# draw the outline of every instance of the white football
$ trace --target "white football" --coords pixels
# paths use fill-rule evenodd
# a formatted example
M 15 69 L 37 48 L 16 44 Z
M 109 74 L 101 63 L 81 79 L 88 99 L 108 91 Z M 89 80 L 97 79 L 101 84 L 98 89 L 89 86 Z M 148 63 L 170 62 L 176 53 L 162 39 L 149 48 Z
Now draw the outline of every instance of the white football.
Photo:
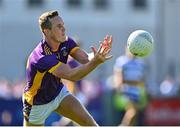
M 144 57 L 149 55 L 152 51 L 154 46 L 152 45 L 154 45 L 154 41 L 152 35 L 148 32 L 144 30 L 137 30 L 133 32 L 132 32 L 128 38 L 127 43 L 127 47 L 132 54 L 138 57 Z

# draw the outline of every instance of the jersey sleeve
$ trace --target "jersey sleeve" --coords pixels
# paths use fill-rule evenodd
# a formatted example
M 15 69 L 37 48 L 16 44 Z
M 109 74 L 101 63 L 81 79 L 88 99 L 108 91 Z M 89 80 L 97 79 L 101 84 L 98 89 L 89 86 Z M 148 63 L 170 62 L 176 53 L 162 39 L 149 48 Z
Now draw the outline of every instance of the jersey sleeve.
M 41 73 L 47 71 L 51 73 L 61 65 L 61 63 L 56 57 L 56 55 L 48 55 L 44 56 L 40 59 L 38 61 L 35 65 L 35 66 L 37 69 L 37 70 L 41 72 Z
M 79 47 L 76 43 L 72 38 L 68 37 L 69 45 L 70 51 L 70 55 L 77 51 L 79 48 Z

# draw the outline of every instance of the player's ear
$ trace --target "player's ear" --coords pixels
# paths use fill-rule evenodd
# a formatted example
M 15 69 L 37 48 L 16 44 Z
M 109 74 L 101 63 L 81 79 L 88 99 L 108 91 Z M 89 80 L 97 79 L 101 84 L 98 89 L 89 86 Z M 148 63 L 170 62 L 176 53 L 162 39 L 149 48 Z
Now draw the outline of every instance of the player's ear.
M 49 34 L 49 30 L 47 29 L 43 29 L 43 33 L 46 35 L 48 35 Z

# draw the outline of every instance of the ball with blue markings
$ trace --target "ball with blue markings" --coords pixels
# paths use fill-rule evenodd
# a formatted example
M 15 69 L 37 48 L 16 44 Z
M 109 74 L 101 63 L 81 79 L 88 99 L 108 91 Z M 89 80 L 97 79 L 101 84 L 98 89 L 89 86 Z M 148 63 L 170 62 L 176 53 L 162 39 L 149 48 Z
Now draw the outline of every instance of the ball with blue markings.
M 128 38 L 127 43 L 127 47 L 132 54 L 138 57 L 144 57 L 150 55 L 153 49 L 154 45 L 154 40 L 151 34 L 148 32 L 144 30 L 137 30 L 133 32 L 132 32 Z

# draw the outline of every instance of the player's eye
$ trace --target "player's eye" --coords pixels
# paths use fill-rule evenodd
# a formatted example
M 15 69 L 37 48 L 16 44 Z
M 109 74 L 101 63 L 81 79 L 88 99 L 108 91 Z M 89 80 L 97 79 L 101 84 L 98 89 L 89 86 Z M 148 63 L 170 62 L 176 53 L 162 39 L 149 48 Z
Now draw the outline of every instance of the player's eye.
M 59 29 L 63 27 L 62 26 L 58 26 Z
M 63 26 L 59 24 L 59 25 L 57 26 L 60 30 Z

